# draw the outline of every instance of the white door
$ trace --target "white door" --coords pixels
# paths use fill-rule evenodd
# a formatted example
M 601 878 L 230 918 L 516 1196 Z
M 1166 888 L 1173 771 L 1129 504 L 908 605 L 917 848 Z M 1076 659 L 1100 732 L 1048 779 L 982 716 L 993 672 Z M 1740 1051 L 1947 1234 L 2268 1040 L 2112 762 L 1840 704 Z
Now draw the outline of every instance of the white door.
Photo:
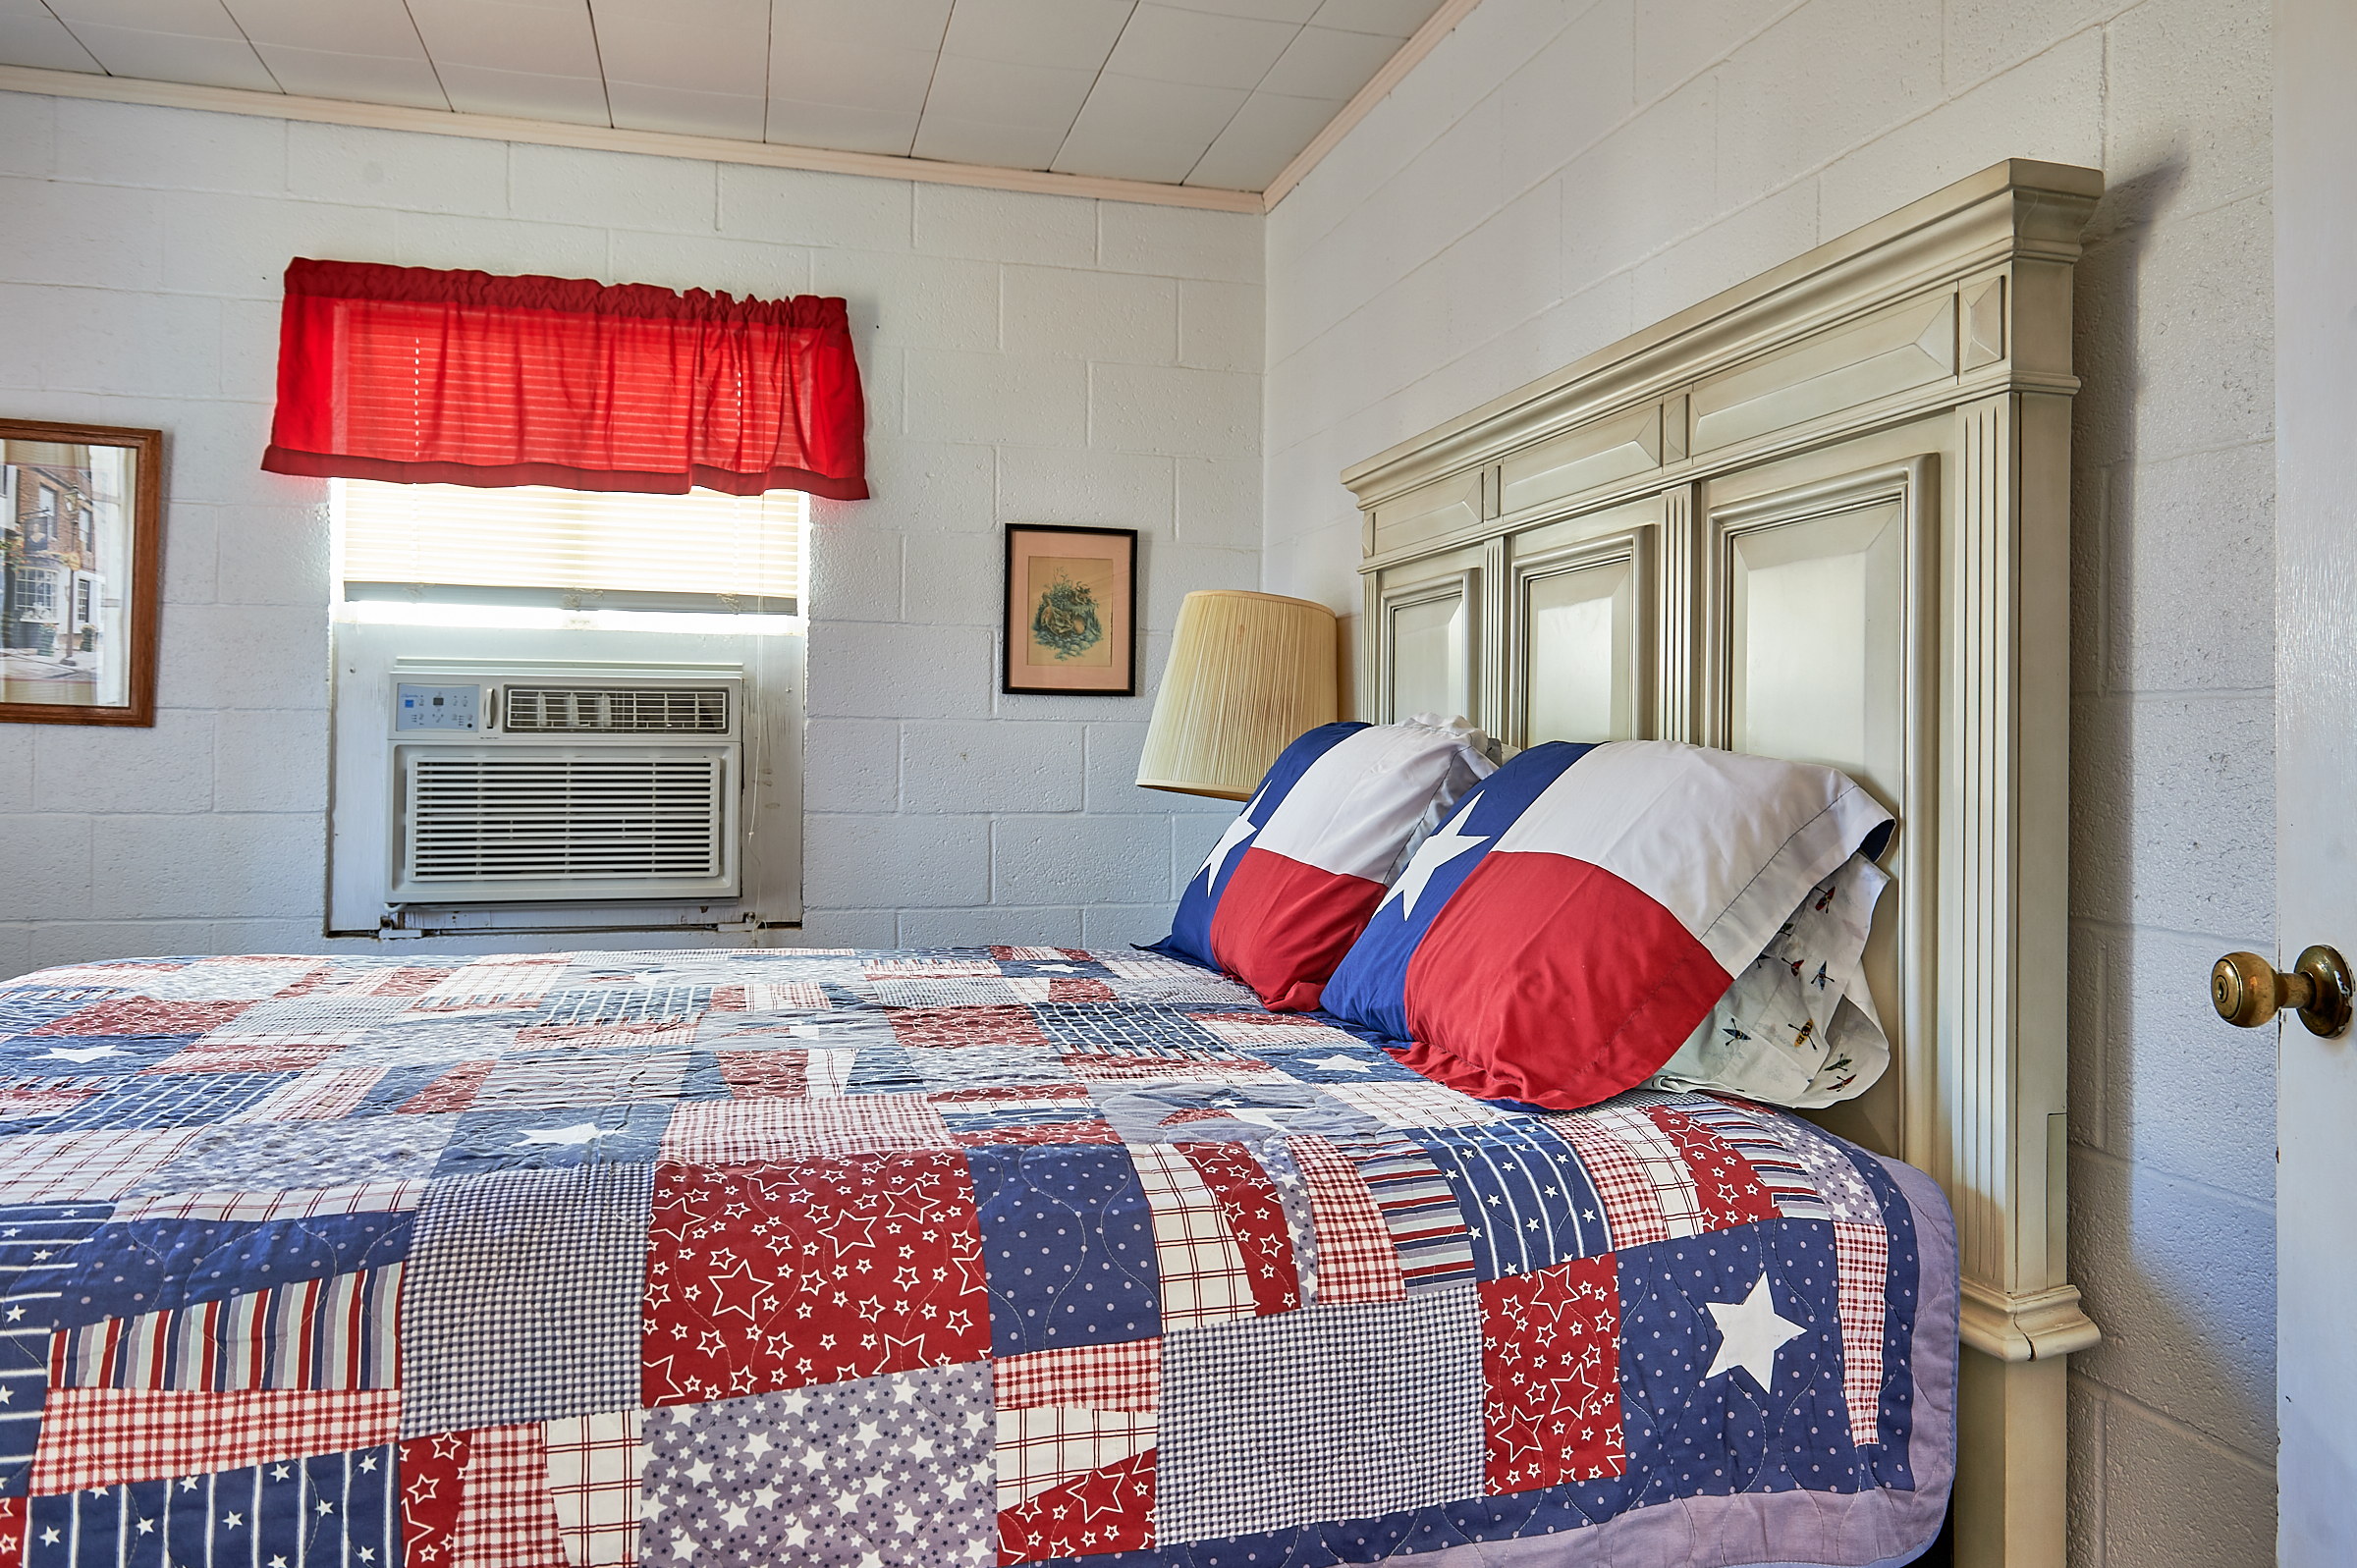
M 2357 7 L 2344 0 L 2277 0 L 2275 130 L 2277 503 L 2276 726 L 2279 967 L 2312 943 L 2332 945 L 2357 962 Z M 2357 1031 L 2323 1040 L 2286 1016 L 2278 1050 L 2278 1560 L 2286 1568 L 2342 1568 L 2357 1561 Z

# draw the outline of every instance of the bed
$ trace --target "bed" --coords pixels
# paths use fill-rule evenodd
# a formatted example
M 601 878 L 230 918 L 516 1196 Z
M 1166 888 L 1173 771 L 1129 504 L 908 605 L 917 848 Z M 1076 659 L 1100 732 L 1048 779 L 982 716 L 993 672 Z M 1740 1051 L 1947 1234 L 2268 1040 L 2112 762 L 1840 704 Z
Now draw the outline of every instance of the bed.
M 1841 769 L 1896 818 L 1888 895 L 1862 969 L 1891 1043 L 1891 1067 L 1867 1096 L 1804 1117 L 1722 1095 L 1642 1091 L 1557 1112 L 1466 1097 L 1321 1015 L 1271 1011 L 1220 975 L 1153 953 L 1028 948 L 147 959 L 47 970 L 0 990 L 0 1564 L 452 1565 L 1102 1562 L 1143 1568 L 1352 1562 L 1412 1554 L 1467 1564 L 1883 1564 L 1920 1551 L 1954 1494 L 1959 1561 L 2060 1563 L 2063 1357 L 2096 1341 L 2062 1267 L 2069 275 L 2099 176 L 2016 161 L 1974 176 L 1345 472 L 1366 515 L 1357 708 L 1374 721 L 1458 711 L 1516 748 L 1565 737 L 1690 742 Z
M 14 1561 L 40 1563 L 983 1563 L 1104 1557 L 1124 1563 L 1342 1563 L 1400 1552 L 1484 1562 L 1876 1563 L 1919 1546 L 1938 1529 L 1953 1449 L 1955 1258 L 1946 1205 L 1929 1179 L 1779 1112 L 1702 1095 L 1632 1094 L 1586 1112 L 1521 1112 L 1426 1082 L 1381 1049 L 1314 1016 L 1271 1012 L 1226 977 L 1148 953 L 1006 947 L 919 952 L 601 952 L 449 960 L 241 956 L 102 963 L 30 975 L 0 989 L 0 1240 L 8 1272 L 0 1434 Z

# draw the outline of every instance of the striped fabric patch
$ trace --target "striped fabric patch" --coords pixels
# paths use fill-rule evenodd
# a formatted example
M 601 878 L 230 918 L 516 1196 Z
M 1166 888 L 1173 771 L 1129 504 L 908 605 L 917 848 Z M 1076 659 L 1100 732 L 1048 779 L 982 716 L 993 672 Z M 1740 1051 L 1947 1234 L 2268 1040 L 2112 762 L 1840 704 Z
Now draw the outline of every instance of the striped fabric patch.
M 1304 1182 L 1315 1234 L 1314 1299 L 1321 1304 L 1395 1302 L 1403 1296 L 1400 1263 L 1384 1216 L 1357 1167 L 1331 1141 L 1317 1135 L 1294 1135 L 1285 1141 Z
M 1334 1140 L 1338 1148 L 1356 1165 L 1376 1201 L 1398 1255 L 1404 1287 L 1410 1293 L 1470 1281 L 1476 1278 L 1467 1227 L 1448 1180 L 1421 1146 L 1405 1138 L 1363 1136 Z
M 1769 1193 L 1779 1213 L 1786 1218 L 1828 1220 L 1835 1218 L 1833 1210 L 1822 1197 L 1801 1157 L 1768 1118 L 1717 1100 L 1700 1100 L 1678 1108 L 1686 1117 L 1706 1128 L 1740 1154 L 1758 1181 Z
M 1843 1347 L 1843 1387 L 1852 1441 L 1860 1445 L 1881 1442 L 1880 1402 L 1884 1369 L 1885 1291 L 1889 1263 L 1889 1236 L 1885 1228 L 1844 1222 L 1833 1223 L 1837 1271 L 1837 1309 Z
M 262 1291 L 60 1331 L 52 1340 L 50 1381 L 53 1387 L 201 1391 L 281 1390 L 354 1390 L 397 1387 L 396 1326 L 402 1264 L 297 1282 Z

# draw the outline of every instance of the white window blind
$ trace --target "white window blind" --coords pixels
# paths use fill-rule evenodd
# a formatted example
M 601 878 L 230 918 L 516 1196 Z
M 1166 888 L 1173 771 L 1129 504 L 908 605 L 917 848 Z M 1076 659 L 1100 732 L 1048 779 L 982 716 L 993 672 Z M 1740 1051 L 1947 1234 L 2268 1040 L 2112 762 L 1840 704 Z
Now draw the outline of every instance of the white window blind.
M 339 480 L 344 598 L 659 612 L 799 614 L 805 496 L 786 490 L 743 498 L 701 489 L 679 495 L 584 492 L 539 487 L 493 489 Z

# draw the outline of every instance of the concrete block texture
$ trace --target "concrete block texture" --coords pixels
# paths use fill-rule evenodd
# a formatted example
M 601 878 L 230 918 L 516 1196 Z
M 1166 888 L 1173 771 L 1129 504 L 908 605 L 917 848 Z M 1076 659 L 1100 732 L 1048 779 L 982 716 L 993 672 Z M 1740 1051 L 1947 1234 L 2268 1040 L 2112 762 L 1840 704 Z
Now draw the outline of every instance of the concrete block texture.
M 1136 900 L 1147 894 L 1171 895 L 1165 877 L 1170 841 L 1169 818 L 1006 814 L 993 823 L 992 902 L 1014 905 Z
M 2004 156 L 2101 166 L 2109 183 L 2078 277 L 2074 435 L 2071 1079 L 2073 1271 L 2110 1338 L 2075 1364 L 2071 1549 L 2076 1568 L 2174 1568 L 2267 1560 L 2272 1528 L 2274 1073 L 2269 1041 L 2211 1028 L 2200 984 L 2218 950 L 2273 947 L 2273 275 L 2268 6 L 2261 0 L 1487 0 L 1268 217 L 1262 585 L 1355 609 L 1360 519 L 1337 476 L 1343 467 Z M 1174 818 L 1174 876 L 1192 870 L 1215 823 Z M 1509 209 L 1551 184 L 1559 215 L 1556 240 Z M 2216 1487 L 2217 1517 L 2192 1520 Z
M 314 811 L 291 814 L 239 814 L 216 812 L 194 821 L 185 816 L 116 816 L 93 821 L 90 912 L 99 919 L 128 921 L 160 918 L 222 918 L 264 913 L 318 921 L 324 914 L 324 880 L 319 871 L 326 836 L 325 817 Z
M 914 813 L 1080 811 L 1083 803 L 1083 730 L 1077 724 L 973 721 L 944 724 L 912 722 L 901 727 L 901 772 L 904 809 Z
M 33 810 L 60 813 L 203 813 L 215 809 L 216 714 L 208 711 L 163 710 L 152 728 L 39 726 L 18 730 L 32 760 Z M 270 768 L 275 761 L 265 756 L 247 756 L 247 767 Z
M 1178 286 L 1177 280 L 1064 268 L 1010 266 L 998 269 L 1002 305 L 1003 347 L 1013 352 L 1169 365 L 1178 358 Z M 1219 313 L 1225 318 L 1243 314 L 1233 309 Z
M 2102 1346 L 2074 1357 L 2074 1371 L 2262 1463 L 2273 1458 L 2275 1423 L 2275 1222 L 2272 1204 L 2251 1202 L 2096 1152 L 2074 1149 L 2070 1165 L 2070 1254 L 2072 1281 L 2081 1289 L 2086 1312 L 2105 1331 Z
M 954 929 L 1039 940 L 1078 941 L 1084 919 L 1072 894 L 993 896 L 990 817 L 1089 812 L 1092 722 L 1141 730 L 1151 699 L 1003 698 L 996 690 L 1002 523 L 1036 519 L 1139 527 L 1150 605 L 1173 604 L 1189 586 L 1258 582 L 1262 223 L 1256 216 L 1103 206 L 1087 200 L 40 98 L 0 93 L 0 178 L 11 212 L 39 216 L 0 263 L 0 314 L 12 344 L 0 379 L 53 416 L 166 428 L 169 446 L 162 719 L 153 731 L 56 731 L 57 741 L 0 748 L 0 816 L 40 847 L 38 889 L 5 911 L 7 963 L 225 944 L 306 946 L 316 939 L 326 776 L 326 615 L 331 594 L 325 484 L 258 472 L 275 395 L 276 311 L 286 259 L 304 253 L 779 297 L 817 289 L 849 299 L 868 402 L 871 501 L 813 507 L 807 771 L 809 933 L 836 943 L 948 939 Z M 1091 892 L 1167 920 L 1169 825 L 1124 802 L 1114 837 L 1143 831 L 1152 847 L 1143 884 Z M 1161 374 L 1108 388 L 1092 408 L 1091 361 Z M 1149 691 L 1168 637 L 1140 639 Z M 904 781 L 904 725 L 927 732 Z

